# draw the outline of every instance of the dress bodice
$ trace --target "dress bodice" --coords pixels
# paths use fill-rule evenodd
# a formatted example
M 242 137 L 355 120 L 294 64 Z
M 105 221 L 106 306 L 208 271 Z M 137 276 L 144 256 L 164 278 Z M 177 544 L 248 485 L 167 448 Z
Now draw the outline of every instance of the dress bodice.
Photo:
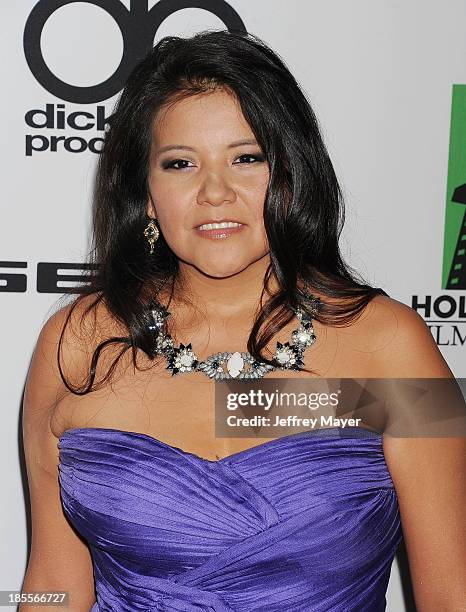
M 385 595 L 394 554 L 402 536 L 397 497 L 384 457 L 381 434 L 357 427 L 335 428 L 306 431 L 275 439 L 216 461 L 207 460 L 144 434 L 105 428 L 77 428 L 66 430 L 59 440 L 59 482 L 64 513 L 88 544 L 93 559 L 96 599 L 92 612 L 160 611 L 173 612 L 293 611 L 378 612 L 386 609 Z

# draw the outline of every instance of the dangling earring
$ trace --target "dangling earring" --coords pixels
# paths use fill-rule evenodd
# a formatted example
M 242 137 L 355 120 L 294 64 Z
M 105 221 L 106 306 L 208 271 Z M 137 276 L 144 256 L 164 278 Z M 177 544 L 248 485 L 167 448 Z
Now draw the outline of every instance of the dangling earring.
M 154 250 L 154 245 L 159 237 L 159 231 L 155 223 L 155 219 L 151 219 L 148 224 L 144 230 L 144 235 L 147 239 L 150 246 L 150 255 L 152 255 Z

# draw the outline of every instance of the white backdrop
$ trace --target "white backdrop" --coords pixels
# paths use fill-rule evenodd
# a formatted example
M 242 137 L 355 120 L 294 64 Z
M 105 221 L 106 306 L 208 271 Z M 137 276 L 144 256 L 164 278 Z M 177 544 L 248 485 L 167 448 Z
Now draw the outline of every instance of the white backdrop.
M 446 210 L 452 219 L 460 218 L 465 207 L 451 202 L 447 188 L 448 172 L 458 161 L 458 146 L 449 154 L 453 85 L 466 83 L 466 2 L 460 0 L 305 0 L 230 0 L 229 4 L 241 18 L 247 30 L 260 36 L 281 55 L 307 93 L 317 115 L 346 197 L 347 219 L 342 246 L 347 258 L 371 283 L 383 287 L 391 296 L 411 306 L 428 302 L 439 305 L 436 309 L 420 309 L 451 368 L 458 377 L 466 376 L 464 340 L 466 335 L 465 288 L 462 280 L 452 289 L 444 289 L 442 278 Z M 53 274 L 38 263 L 82 263 L 88 246 L 89 202 L 97 154 L 88 149 L 90 141 L 103 137 L 95 122 L 96 113 L 110 115 L 118 90 L 107 99 L 78 102 L 59 96 L 26 57 L 25 48 L 33 49 L 33 35 L 24 38 L 26 22 L 37 4 L 45 11 L 50 1 L 25 1 L 2 4 L 0 45 L 3 94 L 0 99 L 4 138 L 1 150 L 2 188 L 0 235 L 0 291 L 2 354 L 2 477 L 0 590 L 20 589 L 26 564 L 28 520 L 24 500 L 25 480 L 21 449 L 21 398 L 32 350 L 40 328 L 55 307 L 60 294 L 52 291 Z M 129 9 L 130 1 L 72 2 L 66 0 L 43 24 L 39 47 L 49 71 L 66 84 L 83 87 L 97 86 L 111 76 L 122 59 L 123 41 L 119 27 L 105 8 L 120 4 Z M 172 1 L 170 7 L 187 6 L 164 19 L 153 41 L 169 34 L 188 36 L 201 29 L 226 27 L 224 22 L 208 8 L 227 6 L 220 0 L 205 1 L 204 8 L 189 8 L 190 2 Z M 387 594 L 387 610 L 395 612 L 412 609 L 402 592 L 403 563 L 396 557 Z M 86 112 L 90 115 L 77 117 L 75 127 L 60 127 L 61 113 L 68 117 L 74 112 Z M 454 224 L 446 239 L 455 244 L 460 224 Z M 53 138 L 62 137 L 54 151 Z M 57 291 L 69 283 L 59 281 Z M 46 125 L 45 109 L 51 113 Z M 144 0 L 133 5 L 144 8 Z M 78 129 L 88 121 L 89 129 Z

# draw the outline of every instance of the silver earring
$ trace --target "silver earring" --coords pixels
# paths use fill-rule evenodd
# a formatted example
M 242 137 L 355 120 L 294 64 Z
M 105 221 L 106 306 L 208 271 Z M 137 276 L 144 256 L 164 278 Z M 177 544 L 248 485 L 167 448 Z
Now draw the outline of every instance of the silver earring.
M 150 255 L 152 255 L 154 250 L 154 245 L 159 237 L 160 233 L 155 223 L 155 219 L 151 219 L 146 227 L 143 232 L 150 246 Z

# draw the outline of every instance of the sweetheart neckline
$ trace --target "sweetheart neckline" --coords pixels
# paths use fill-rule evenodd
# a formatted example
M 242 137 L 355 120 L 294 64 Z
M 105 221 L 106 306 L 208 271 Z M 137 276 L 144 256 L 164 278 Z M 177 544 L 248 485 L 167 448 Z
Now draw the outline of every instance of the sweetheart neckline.
M 118 435 L 126 435 L 129 437 L 136 437 L 144 439 L 150 442 L 168 449 L 184 456 L 190 456 L 207 464 L 222 464 L 241 456 L 249 454 L 255 451 L 260 453 L 260 449 L 264 450 L 277 443 L 292 439 L 301 435 L 331 430 L 356 430 L 365 432 L 379 438 L 382 434 L 363 427 L 354 426 L 344 427 L 333 426 L 333 427 L 313 429 L 293 433 L 279 438 L 275 438 L 254 446 L 230 454 L 219 459 L 207 459 L 195 453 L 187 451 L 179 447 L 170 444 L 145 433 L 113 428 L 99 427 L 77 427 L 66 429 L 58 439 L 58 443 L 61 443 L 64 437 L 79 432 L 91 431 L 92 432 L 114 433 Z M 340 433 L 337 438 L 345 437 Z

